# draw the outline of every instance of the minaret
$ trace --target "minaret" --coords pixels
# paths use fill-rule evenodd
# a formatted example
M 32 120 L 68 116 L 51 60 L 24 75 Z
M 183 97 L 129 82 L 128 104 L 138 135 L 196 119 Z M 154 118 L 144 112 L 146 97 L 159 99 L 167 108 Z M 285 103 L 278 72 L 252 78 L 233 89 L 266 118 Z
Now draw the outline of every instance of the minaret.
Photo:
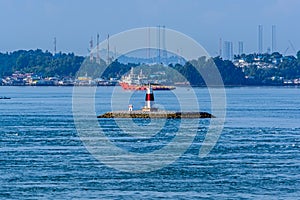
M 149 58 L 150 60 L 150 27 L 148 27 L 148 43 L 147 54 L 148 62 L 150 62 Z
M 56 49 L 57 51 L 56 46 L 57 44 L 56 37 L 54 37 L 54 55 L 56 55 Z
M 157 47 L 158 53 L 157 58 L 158 60 L 157 59 L 157 64 L 160 64 L 161 53 L 160 46 L 160 30 L 161 32 L 160 28 L 160 24 L 157 28 L 157 41 L 158 49 Z
M 276 51 L 276 26 L 274 25 L 272 25 L 272 53 Z
M 258 27 L 258 53 L 261 54 L 263 53 L 263 27 L 264 26 L 260 25 Z
M 109 35 L 108 33 L 107 40 L 107 63 L 109 66 L 110 63 L 110 61 L 109 50 L 110 52 L 109 47 L 110 49 L 109 42 Z
M 99 65 L 100 63 L 100 58 L 99 45 L 99 33 L 97 33 L 97 54 L 96 61 Z
M 91 37 L 90 44 L 90 61 L 93 61 L 93 37 Z

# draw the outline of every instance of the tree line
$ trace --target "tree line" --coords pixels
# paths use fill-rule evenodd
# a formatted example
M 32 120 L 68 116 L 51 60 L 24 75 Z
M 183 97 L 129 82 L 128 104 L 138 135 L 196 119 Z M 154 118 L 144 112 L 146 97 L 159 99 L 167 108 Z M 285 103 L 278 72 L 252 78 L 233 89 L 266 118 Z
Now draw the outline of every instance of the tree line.
M 211 58 L 201 57 L 197 60 L 188 61 L 184 64 L 170 64 L 164 68 L 167 70 L 174 70 L 180 73 L 171 73 L 167 78 L 173 81 L 182 81 L 184 76 L 185 80 L 189 81 L 191 85 L 196 85 L 201 86 L 206 84 L 197 69 L 206 68 L 215 65 L 219 71 L 225 85 L 281 85 L 281 79 L 269 79 L 272 77 L 282 77 L 288 79 L 300 78 L 300 51 L 298 51 L 297 56 L 284 56 L 278 53 L 266 54 L 244 54 L 235 56 L 235 60 L 243 59 L 249 65 L 242 67 L 238 67 L 234 65 L 232 61 L 224 60 L 219 57 Z M 39 74 L 45 77 L 54 76 L 65 77 L 67 76 L 72 77 L 89 75 L 94 78 L 119 78 L 130 70 L 131 67 L 135 67 L 148 64 L 134 63 L 121 63 L 116 59 L 107 67 L 105 61 L 101 60 L 97 62 L 94 60 L 87 59 L 83 56 L 78 56 L 73 53 L 58 53 L 54 55 L 49 52 L 38 49 L 36 50 L 20 50 L 9 53 L 0 53 L 0 77 L 9 76 L 16 71 L 23 73 L 32 73 Z M 270 64 L 271 67 L 259 67 L 257 59 L 261 63 Z
M 39 49 L 36 50 L 20 50 L 9 53 L 0 53 L 0 77 L 8 76 L 17 71 L 25 73 L 33 73 L 40 74 L 44 76 L 73 76 L 77 72 L 81 65 L 85 57 L 73 55 L 75 53 L 58 53 L 54 55 L 47 51 L 45 52 Z

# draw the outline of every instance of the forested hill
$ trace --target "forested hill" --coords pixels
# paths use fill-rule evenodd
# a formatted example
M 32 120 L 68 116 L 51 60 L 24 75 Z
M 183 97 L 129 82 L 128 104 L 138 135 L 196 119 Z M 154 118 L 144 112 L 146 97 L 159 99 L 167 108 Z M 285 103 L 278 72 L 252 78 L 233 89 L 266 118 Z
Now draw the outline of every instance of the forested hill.
M 253 54 L 236 56 L 234 61 L 223 60 L 221 57 L 209 58 L 202 57 L 197 60 L 190 61 L 183 65 L 177 64 L 170 64 L 169 67 L 174 69 L 179 72 L 193 85 L 204 85 L 205 83 L 193 66 L 202 67 L 208 66 L 214 61 L 223 79 L 225 85 L 283 85 L 286 80 L 296 84 L 300 84 L 300 50 L 296 57 L 292 56 L 284 56 L 276 52 L 271 54 Z M 34 73 L 44 77 L 50 77 L 54 76 L 61 77 L 74 77 L 83 63 L 86 68 L 86 73 L 83 70 L 81 76 L 86 74 L 93 78 L 99 78 L 99 72 L 105 67 L 105 63 L 102 59 L 99 66 L 96 62 L 81 56 L 77 56 L 73 53 L 58 53 L 54 55 L 49 52 L 38 49 L 36 50 L 20 50 L 9 53 L 0 53 L 0 78 L 8 76 L 17 71 L 24 73 Z M 125 73 L 129 71 L 131 67 L 137 66 L 140 64 L 125 63 L 121 63 L 116 60 L 106 69 L 101 78 L 119 78 Z
M 45 52 L 39 49 L 35 50 L 21 50 L 9 53 L 0 53 L 0 77 L 9 76 L 16 71 L 19 71 L 25 73 L 34 73 L 39 74 L 45 77 L 50 76 L 61 76 L 59 77 L 69 76 L 74 77 L 79 69 L 85 58 L 82 56 L 77 56 L 72 53 L 59 53 L 55 55 L 49 52 Z M 226 84 L 235 85 L 240 85 L 244 83 L 244 75 L 241 70 L 237 68 L 229 61 L 224 61 L 216 57 L 214 60 L 216 62 Z M 201 77 L 195 71 L 191 65 L 191 63 L 186 63 L 184 66 L 178 64 L 170 66 L 184 75 L 193 85 L 203 85 L 204 83 Z M 114 61 L 103 75 L 106 78 L 116 77 L 118 78 L 132 68 L 138 65 L 134 64 L 124 64 Z M 99 76 L 97 68 L 102 67 L 94 63 L 90 63 L 89 59 L 87 59 L 87 74 L 95 78 Z M 199 59 L 199 62 L 193 63 L 193 64 L 205 66 L 206 62 L 205 59 Z M 97 73 L 95 74 L 88 73 L 92 71 Z
M 17 71 L 35 73 L 41 74 L 44 76 L 74 76 L 78 70 L 82 63 L 85 57 L 73 55 L 75 53 L 58 53 L 54 55 L 48 51 L 44 52 L 39 49 L 35 50 L 21 50 L 15 51 L 11 53 L 0 53 L 0 77 L 11 75 L 13 72 Z

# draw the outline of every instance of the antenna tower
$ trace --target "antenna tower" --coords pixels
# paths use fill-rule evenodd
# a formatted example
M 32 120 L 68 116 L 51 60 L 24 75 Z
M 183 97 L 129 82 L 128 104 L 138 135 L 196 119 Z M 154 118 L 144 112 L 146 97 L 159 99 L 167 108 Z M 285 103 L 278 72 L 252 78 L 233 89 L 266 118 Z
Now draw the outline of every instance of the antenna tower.
M 56 53 L 56 43 L 57 45 L 56 37 L 54 37 L 54 56 Z
M 220 38 L 219 41 L 219 57 L 222 57 L 222 38 Z

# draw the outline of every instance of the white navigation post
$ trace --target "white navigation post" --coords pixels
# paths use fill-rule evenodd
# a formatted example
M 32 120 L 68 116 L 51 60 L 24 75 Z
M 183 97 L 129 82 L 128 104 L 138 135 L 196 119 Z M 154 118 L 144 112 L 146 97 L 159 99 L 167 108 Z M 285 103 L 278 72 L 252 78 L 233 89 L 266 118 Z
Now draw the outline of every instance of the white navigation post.
M 149 84 L 149 86 L 146 91 L 145 104 L 145 105 L 142 110 L 142 111 L 146 111 L 148 112 L 153 111 L 157 111 L 157 109 L 155 108 L 153 108 L 154 102 L 154 97 L 153 90 L 151 86 L 151 84 Z

